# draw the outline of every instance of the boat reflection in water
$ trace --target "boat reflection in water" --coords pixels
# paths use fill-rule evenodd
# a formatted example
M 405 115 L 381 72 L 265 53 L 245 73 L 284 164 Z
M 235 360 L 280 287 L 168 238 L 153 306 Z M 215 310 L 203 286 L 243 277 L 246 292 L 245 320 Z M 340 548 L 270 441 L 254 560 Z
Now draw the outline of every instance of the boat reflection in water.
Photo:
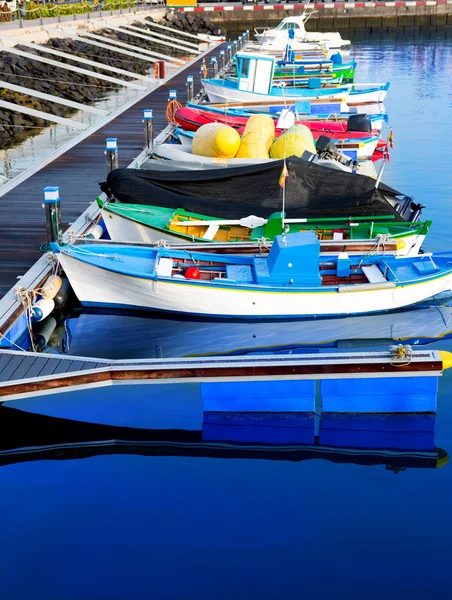
M 395 473 L 411 468 L 440 468 L 448 462 L 448 453 L 434 445 L 435 416 L 431 415 L 363 416 L 323 415 L 319 420 L 312 415 L 291 413 L 274 415 L 260 414 L 205 413 L 200 427 L 193 429 L 166 428 L 143 429 L 90 424 L 85 422 L 35 415 L 12 408 L 0 406 L 0 466 L 32 461 L 81 459 L 108 454 L 133 454 L 152 457 L 171 456 L 228 459 L 252 459 L 299 462 L 315 459 L 327 460 L 335 463 L 368 466 L 380 465 Z
M 75 313 L 65 320 L 66 337 L 62 343 L 57 336 L 56 342 L 50 341 L 57 350 L 71 355 L 113 359 L 134 358 L 172 358 L 215 355 L 242 355 L 251 353 L 294 352 L 309 348 L 360 348 L 390 345 L 394 340 L 414 345 L 423 344 L 450 337 L 452 332 L 452 306 L 431 306 L 412 310 L 336 319 L 318 319 L 298 321 L 254 322 L 226 322 L 149 317 L 144 314 L 109 313 L 97 311 L 84 311 Z

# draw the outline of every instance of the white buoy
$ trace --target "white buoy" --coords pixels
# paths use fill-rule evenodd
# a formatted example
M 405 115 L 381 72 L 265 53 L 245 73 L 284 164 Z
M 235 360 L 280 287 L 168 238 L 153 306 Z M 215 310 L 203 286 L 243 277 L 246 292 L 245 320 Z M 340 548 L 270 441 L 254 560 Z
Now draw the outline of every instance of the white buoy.
M 96 239 L 96 240 L 101 238 L 104 232 L 104 231 L 103 227 L 99 224 L 95 226 L 86 234 L 86 239 Z
M 57 275 L 51 275 L 42 287 L 40 291 L 42 297 L 46 299 L 52 299 L 56 296 L 60 289 L 62 285 L 62 278 Z
M 54 300 L 49 298 L 42 298 L 33 304 L 31 308 L 31 316 L 34 321 L 42 321 L 54 310 L 55 306 Z

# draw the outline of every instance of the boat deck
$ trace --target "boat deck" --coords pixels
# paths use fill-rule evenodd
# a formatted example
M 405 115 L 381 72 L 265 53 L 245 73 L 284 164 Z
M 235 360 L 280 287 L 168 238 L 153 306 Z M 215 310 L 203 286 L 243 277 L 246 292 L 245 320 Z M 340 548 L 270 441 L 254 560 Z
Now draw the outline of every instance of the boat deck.
M 142 152 L 144 146 L 143 109 L 153 109 L 155 136 L 168 124 L 165 115 L 169 89 L 176 89 L 181 100 L 185 100 L 187 74 L 195 76 L 195 88 L 199 90 L 199 74 L 202 57 L 184 68 L 166 83 L 153 90 L 144 98 L 61 155 L 2 196 L 0 206 L 0 237 L 1 241 L 0 256 L 0 298 L 4 295 L 40 256 L 39 246 L 46 242 L 46 229 L 43 207 L 43 188 L 50 186 L 60 186 L 60 192 L 63 224 L 67 224 L 75 221 L 99 193 L 99 182 L 106 178 L 105 139 L 111 137 L 118 138 L 119 158 L 120 167 L 128 165 Z M 216 45 L 206 56 L 219 53 L 222 46 Z

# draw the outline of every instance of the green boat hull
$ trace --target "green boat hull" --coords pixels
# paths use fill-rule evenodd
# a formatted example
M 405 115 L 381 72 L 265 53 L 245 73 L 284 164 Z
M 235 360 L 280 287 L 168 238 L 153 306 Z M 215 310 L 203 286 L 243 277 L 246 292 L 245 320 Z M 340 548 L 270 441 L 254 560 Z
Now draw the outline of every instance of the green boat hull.
M 276 68 L 275 70 L 274 79 L 279 80 L 286 78 L 289 79 L 294 77 L 299 78 L 322 77 L 328 77 L 336 79 L 342 79 L 342 83 L 349 83 L 354 81 L 355 73 L 355 67 L 345 65 L 347 66 L 339 66 L 335 67 L 330 71 L 324 72 L 322 73 L 318 71 L 312 72 L 308 72 L 301 74 L 297 74 L 295 69 L 295 73 L 290 69 Z
M 282 232 L 282 213 L 275 213 L 269 217 L 266 223 L 251 229 L 244 224 L 233 222 L 218 227 L 221 238 L 209 239 L 201 235 L 202 231 L 218 222 L 217 218 L 187 211 L 140 204 L 105 203 L 97 197 L 98 206 L 105 212 L 104 217 L 108 228 L 108 212 L 151 229 L 156 233 L 153 239 L 170 238 L 182 242 L 242 242 L 246 239 L 252 242 L 265 239 L 271 241 Z M 347 218 L 301 219 L 294 223 L 286 223 L 286 233 L 313 230 L 321 240 L 333 240 L 335 232 L 345 232 L 344 241 L 368 240 L 395 241 L 399 239 L 413 239 L 427 234 L 431 225 L 431 221 L 412 223 L 394 222 L 393 216 L 382 216 Z M 177 225 L 179 230 L 175 230 L 174 225 L 177 221 L 183 222 L 189 220 L 206 221 L 206 225 L 199 227 L 193 226 L 188 234 L 181 231 L 187 227 Z M 241 232 L 234 239 L 234 232 Z M 200 233 L 196 236 L 193 232 Z

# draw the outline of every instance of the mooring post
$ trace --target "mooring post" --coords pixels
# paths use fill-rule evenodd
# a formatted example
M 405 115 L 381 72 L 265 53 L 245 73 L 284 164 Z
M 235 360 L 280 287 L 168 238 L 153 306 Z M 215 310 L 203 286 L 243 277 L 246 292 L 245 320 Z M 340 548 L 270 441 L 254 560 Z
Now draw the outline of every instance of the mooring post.
M 44 202 L 42 206 L 45 210 L 46 223 L 47 239 L 48 243 L 55 242 L 60 244 L 62 240 L 61 217 L 60 204 L 59 187 L 47 187 L 43 189 L 44 195 Z
M 237 52 L 237 48 L 238 44 L 237 40 L 234 40 L 233 45 L 233 55 L 234 57 Z
M 43 23 L 42 8 L 39 8 L 40 20 L 40 24 L 42 27 Z
M 153 151 L 153 141 L 154 137 L 153 122 L 153 113 L 152 109 L 144 109 L 144 119 L 143 117 L 145 140 L 145 150 L 147 154 L 151 154 Z
M 224 50 L 222 50 L 220 51 L 219 60 L 219 70 L 222 71 L 224 70 L 225 64 L 225 54 Z
M 226 49 L 226 60 L 225 67 L 226 67 L 230 64 L 232 57 L 232 46 L 230 45 L 228 45 Z
M 106 146 L 107 168 L 108 172 L 110 172 L 118 167 L 118 151 L 117 138 L 106 138 Z
M 218 65 L 216 57 L 212 57 L 210 61 L 213 73 L 213 77 L 217 77 L 218 75 Z
M 238 36 L 237 43 L 237 49 L 240 51 L 242 47 L 242 36 L 240 36 L 242 35 Z
M 187 102 L 192 102 L 194 97 L 194 80 L 193 76 L 187 76 L 186 88 L 187 98 Z

